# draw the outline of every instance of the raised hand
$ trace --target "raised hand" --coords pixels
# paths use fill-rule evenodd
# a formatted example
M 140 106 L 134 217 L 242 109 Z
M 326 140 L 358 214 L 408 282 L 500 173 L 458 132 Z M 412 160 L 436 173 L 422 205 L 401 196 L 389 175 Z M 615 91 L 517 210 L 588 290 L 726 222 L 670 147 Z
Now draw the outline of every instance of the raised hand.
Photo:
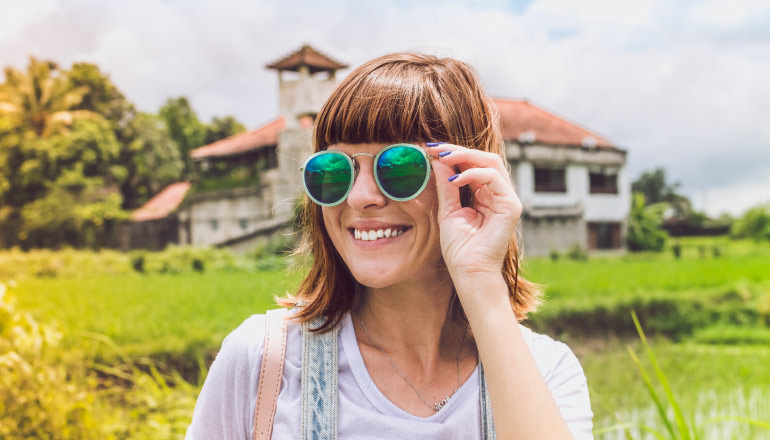
M 448 269 L 453 278 L 493 275 L 500 275 L 504 257 L 522 211 L 522 207 L 501 157 L 496 154 L 450 144 L 427 146 L 428 153 L 435 158 L 431 161 L 436 181 L 439 206 L 438 218 L 442 251 Z M 459 188 L 469 184 L 475 196 L 474 207 L 461 207 Z M 460 170 L 459 175 L 455 171 L 455 167 Z

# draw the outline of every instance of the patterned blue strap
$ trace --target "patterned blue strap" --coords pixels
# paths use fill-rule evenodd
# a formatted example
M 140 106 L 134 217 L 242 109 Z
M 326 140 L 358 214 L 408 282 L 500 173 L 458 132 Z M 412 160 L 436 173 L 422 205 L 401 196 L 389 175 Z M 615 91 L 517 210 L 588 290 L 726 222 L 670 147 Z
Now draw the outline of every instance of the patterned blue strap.
M 481 425 L 482 439 L 487 440 L 495 440 L 496 438 L 490 397 L 488 391 L 484 372 L 483 365 L 479 362 L 480 392 L 481 418 Z
M 326 333 L 310 332 L 309 328 L 318 328 L 324 321 L 323 316 L 303 324 L 302 331 L 303 351 L 301 384 L 302 390 L 301 423 L 301 437 L 305 440 L 337 440 L 338 377 L 338 339 L 339 325 Z
M 318 328 L 324 321 L 324 317 L 320 317 L 303 324 L 302 331 L 303 356 L 302 363 L 302 378 L 301 435 L 303 440 L 334 440 L 338 439 L 337 426 L 338 388 L 338 340 L 339 324 L 332 330 L 322 334 L 308 331 L 312 328 Z M 481 421 L 481 437 L 485 440 L 496 440 L 491 404 L 483 368 L 479 362 Z

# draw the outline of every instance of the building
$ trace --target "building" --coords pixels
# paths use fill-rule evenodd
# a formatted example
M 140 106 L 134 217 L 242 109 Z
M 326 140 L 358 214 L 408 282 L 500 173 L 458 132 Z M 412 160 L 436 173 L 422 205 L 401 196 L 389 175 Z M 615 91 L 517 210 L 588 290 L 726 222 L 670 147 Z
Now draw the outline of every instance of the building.
M 299 167 L 304 159 L 311 154 L 311 131 L 314 117 L 336 85 L 336 71 L 348 67 L 305 45 L 297 51 L 268 66 L 278 72 L 280 115 L 259 128 L 195 149 L 191 153 L 205 182 L 215 182 L 209 187 L 182 182 L 170 185 L 134 213 L 124 241 L 124 247 L 160 248 L 169 243 L 187 244 L 199 246 L 225 246 L 238 251 L 247 251 L 271 236 L 291 229 L 297 197 L 301 192 Z M 626 152 L 602 137 L 524 100 L 494 99 L 500 113 L 512 177 L 524 207 L 522 222 L 525 252 L 529 255 L 543 255 L 553 250 L 563 251 L 575 244 L 590 250 L 623 251 L 630 200 L 630 186 L 626 172 Z

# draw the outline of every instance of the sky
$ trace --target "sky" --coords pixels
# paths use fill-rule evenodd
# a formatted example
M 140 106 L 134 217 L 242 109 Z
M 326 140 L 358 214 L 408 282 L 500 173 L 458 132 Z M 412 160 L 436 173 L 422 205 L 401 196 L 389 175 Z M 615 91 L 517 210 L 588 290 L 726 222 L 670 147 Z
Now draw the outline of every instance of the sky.
M 578 0 L 379 1 L 359 0 L 292 1 L 254 0 L 244 1 L 158 0 L 114 1 L 102 0 L 0 0 L 0 66 L 25 67 L 29 55 L 54 60 L 66 68 L 78 60 L 96 63 L 141 111 L 156 112 L 168 97 L 187 95 L 202 121 L 214 116 L 233 115 L 249 128 L 255 128 L 278 115 L 277 74 L 264 66 L 307 44 L 352 67 L 389 52 L 410 50 L 457 58 L 472 64 L 490 95 L 502 98 L 523 98 L 602 135 L 628 152 L 628 171 L 632 181 L 644 171 L 664 166 L 671 181 L 681 182 L 680 191 L 691 198 L 695 208 L 716 216 L 725 211 L 737 216 L 749 207 L 770 201 L 770 1 Z

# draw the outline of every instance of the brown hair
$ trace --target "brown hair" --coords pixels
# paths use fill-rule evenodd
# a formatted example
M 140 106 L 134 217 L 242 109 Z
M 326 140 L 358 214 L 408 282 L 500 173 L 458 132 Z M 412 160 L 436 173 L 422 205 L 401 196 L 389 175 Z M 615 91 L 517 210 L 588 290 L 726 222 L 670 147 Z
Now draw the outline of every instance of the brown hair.
M 356 68 L 338 85 L 317 116 L 314 134 L 314 151 L 321 151 L 334 144 L 417 142 L 442 141 L 499 154 L 508 168 L 497 108 L 484 91 L 472 68 L 465 63 L 452 59 L 412 53 L 396 53 L 374 59 Z M 288 296 L 277 301 L 285 306 L 301 302 L 302 307 L 294 317 L 300 322 L 305 322 L 320 316 L 326 316 L 325 322 L 317 331 L 325 331 L 334 327 L 345 314 L 353 308 L 362 293 L 362 286 L 355 280 L 329 238 L 323 222 L 322 209 L 305 196 L 301 208 L 300 218 L 302 241 L 295 254 L 302 256 L 313 256 L 309 271 L 301 283 L 296 296 Z M 519 249 L 515 235 L 509 244 L 502 270 L 516 318 L 521 320 L 540 303 L 541 287 L 519 276 Z M 454 317 L 467 322 L 459 302 L 454 297 L 451 305 Z M 472 193 L 464 191 L 462 196 L 464 206 L 472 206 Z

